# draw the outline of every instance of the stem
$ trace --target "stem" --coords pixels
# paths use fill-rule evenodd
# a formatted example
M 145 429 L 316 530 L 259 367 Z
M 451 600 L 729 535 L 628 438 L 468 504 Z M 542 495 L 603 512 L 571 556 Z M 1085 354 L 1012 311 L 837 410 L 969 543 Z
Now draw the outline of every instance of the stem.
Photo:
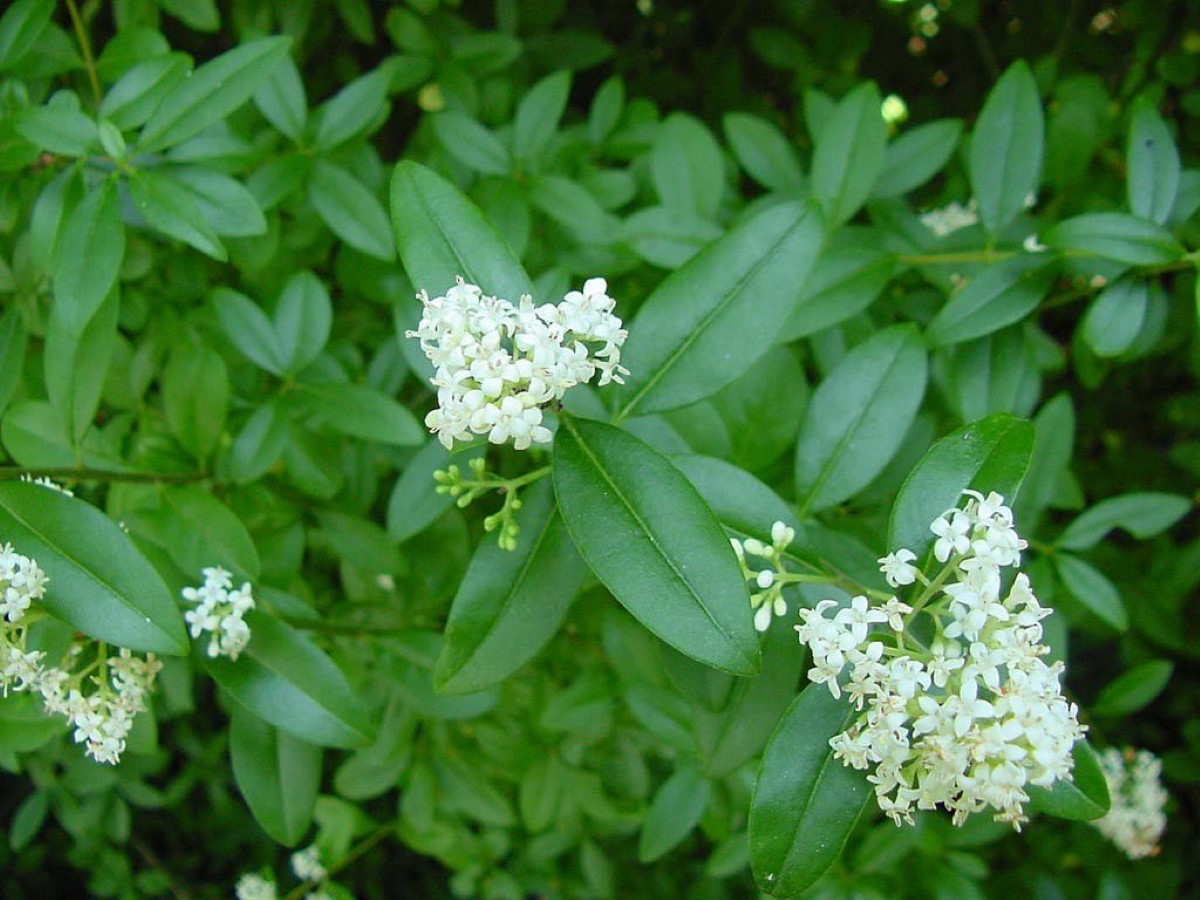
M 98 107 L 102 100 L 102 93 L 89 39 L 86 32 L 85 27 L 74 0 L 66 0 L 67 6 L 74 29 L 83 57 L 96 104 Z
M 986 248 L 975 250 L 941 253 L 917 254 L 893 254 L 893 260 L 899 263 L 911 265 L 934 265 L 959 263 L 982 262 L 990 263 L 1002 261 L 1018 255 L 1020 251 L 998 251 Z
M 330 635 L 351 636 L 393 635 L 401 633 L 407 629 L 401 625 L 387 626 L 355 625 L 334 623 L 318 620 L 299 619 L 290 617 L 279 617 L 288 625 L 297 629 Z
M 19 480 L 24 476 L 37 477 L 46 477 L 57 480 L 117 482 L 166 483 L 187 483 L 205 480 L 212 477 L 209 473 L 200 471 L 185 473 L 159 473 L 134 471 L 122 472 L 86 467 L 51 467 L 29 468 L 10 466 L 0 466 L 0 481 Z

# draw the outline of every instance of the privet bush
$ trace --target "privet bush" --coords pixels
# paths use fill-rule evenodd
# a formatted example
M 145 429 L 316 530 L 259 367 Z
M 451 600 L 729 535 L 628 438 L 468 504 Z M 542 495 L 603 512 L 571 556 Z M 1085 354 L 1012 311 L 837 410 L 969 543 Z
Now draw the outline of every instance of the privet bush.
M 200 0 L 14 0 L 0 15 L 0 707 L 5 882 L 13 896 L 616 897 L 1166 896 L 1194 889 L 1200 730 L 1195 714 L 1197 542 L 1189 515 L 1200 465 L 1194 298 L 1200 170 L 1189 168 L 1200 34 L 1193 4 L 865 3 L 852 15 L 829 1 L 726 5 Z

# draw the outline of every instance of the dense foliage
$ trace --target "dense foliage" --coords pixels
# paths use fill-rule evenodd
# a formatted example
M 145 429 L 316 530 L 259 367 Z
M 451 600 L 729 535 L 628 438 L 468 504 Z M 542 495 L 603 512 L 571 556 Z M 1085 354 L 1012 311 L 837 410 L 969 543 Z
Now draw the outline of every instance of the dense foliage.
M 257 0 L 14 0 L 0 12 L 0 759 L 0 873 L 11 896 L 291 896 L 632 897 L 1171 896 L 1196 891 L 1200 804 L 1196 496 L 1200 467 L 1199 243 L 1200 5 L 1192 2 L 700 2 Z

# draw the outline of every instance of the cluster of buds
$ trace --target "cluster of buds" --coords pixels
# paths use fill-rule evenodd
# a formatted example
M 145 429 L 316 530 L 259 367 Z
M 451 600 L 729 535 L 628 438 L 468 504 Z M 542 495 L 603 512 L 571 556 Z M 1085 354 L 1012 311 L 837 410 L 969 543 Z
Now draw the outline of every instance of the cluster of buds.
M 319 849 L 315 844 L 291 854 L 290 863 L 295 877 L 304 884 L 316 886 L 317 889 L 304 894 L 305 900 L 329 900 L 331 894 L 323 888 L 328 887 L 329 872 L 321 861 Z M 275 882 L 257 873 L 246 873 L 241 876 L 235 886 L 235 895 L 238 900 L 277 900 L 278 894 Z M 344 888 L 337 885 L 331 886 L 344 892 Z M 292 896 L 299 893 L 298 889 L 287 896 Z
M 826 684 L 835 698 L 845 694 L 861 715 L 830 742 L 837 758 L 857 769 L 870 769 L 878 805 L 897 823 L 912 822 L 912 809 L 947 808 L 960 826 L 972 814 L 992 807 L 996 819 L 1020 828 L 1030 785 L 1049 787 L 1055 780 L 1071 780 L 1071 747 L 1083 734 L 1075 706 L 1064 698 L 1060 685 L 1063 663 L 1045 664 L 1041 620 L 1053 611 L 1040 605 L 1025 574 L 1017 574 L 1006 593 L 1001 569 L 1018 566 L 1025 543 L 1014 530 L 1012 513 L 999 495 L 969 492 L 967 507 L 950 509 L 933 521 L 934 557 L 942 566 L 930 577 L 914 565 L 915 553 L 901 548 L 878 562 L 891 587 L 913 586 L 910 603 L 893 596 L 878 605 L 859 595 L 846 606 L 828 599 L 800 612 L 799 638 L 812 652 L 811 682 Z
M 142 659 L 125 647 L 115 656 L 109 656 L 106 645 L 81 638 L 72 643 L 58 666 L 45 666 L 46 652 L 27 649 L 30 622 L 43 614 L 30 606 L 43 597 L 48 579 L 35 560 L 16 552 L 10 544 L 0 545 L 0 691 L 6 694 L 10 690 L 40 695 L 46 713 L 65 717 L 73 731 L 74 742 L 85 744 L 87 754 L 100 763 L 117 764 L 137 713 L 144 711 L 161 664 L 152 653 Z
M 450 495 L 459 508 L 464 508 L 481 495 L 490 491 L 498 491 L 504 499 L 500 509 L 484 518 L 485 532 L 498 532 L 498 544 L 502 550 L 516 550 L 520 529 L 515 515 L 524 505 L 518 494 L 520 487 L 542 474 L 545 470 L 510 479 L 487 472 L 486 460 L 482 457 L 474 457 L 469 462 L 470 475 L 464 474 L 459 465 L 451 464 L 446 469 L 433 472 L 437 493 Z
M 742 568 L 744 577 L 757 589 L 750 594 L 751 607 L 755 610 L 754 619 L 755 628 L 760 632 L 765 632 L 769 627 L 773 617 L 781 617 L 787 614 L 787 603 L 783 596 L 783 588 L 789 581 L 790 574 L 784 565 L 783 553 L 795 538 L 795 530 L 780 521 L 773 524 L 771 534 L 772 542 L 769 546 L 754 538 L 743 540 L 731 539 L 731 544 Z M 752 568 L 747 561 L 747 556 L 761 563 L 760 568 Z
M 1108 814 L 1091 823 L 1132 860 L 1155 855 L 1159 852 L 1158 842 L 1164 832 L 1167 822 L 1164 810 L 1169 796 L 1161 784 L 1162 762 L 1148 751 L 1128 748 L 1123 752 L 1115 748 L 1107 748 L 1098 756 L 1108 782 L 1111 804 Z
M 419 339 L 423 351 L 437 371 L 431 381 L 438 391 L 438 407 L 427 415 L 424 422 L 447 448 L 482 434 L 493 444 L 511 443 L 518 450 L 550 442 L 552 433 L 543 423 L 543 408 L 561 399 L 568 388 L 589 381 L 598 373 L 601 387 L 611 381 L 621 383 L 628 371 L 620 365 L 620 351 L 627 334 L 612 312 L 616 303 L 608 294 L 604 278 L 589 279 L 581 291 L 569 291 L 560 303 L 536 306 L 527 294 L 515 305 L 506 299 L 485 295 L 483 289 L 460 278 L 445 294 L 431 299 L 424 290 L 418 296 L 425 309 L 417 329 L 405 334 Z
M 185 600 L 197 604 L 196 608 L 187 610 L 184 615 L 192 638 L 196 639 L 207 632 L 210 637 L 206 652 L 209 657 L 226 656 L 234 662 L 250 640 L 251 632 L 243 617 L 246 613 L 256 607 L 248 581 L 237 589 L 233 589 L 231 574 L 219 566 L 203 568 L 204 584 L 199 588 L 186 587 L 181 592 Z

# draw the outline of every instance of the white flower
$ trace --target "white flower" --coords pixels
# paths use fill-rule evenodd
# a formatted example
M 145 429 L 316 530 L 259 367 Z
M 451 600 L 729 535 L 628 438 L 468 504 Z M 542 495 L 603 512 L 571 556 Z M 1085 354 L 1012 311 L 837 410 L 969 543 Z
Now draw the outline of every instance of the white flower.
M 1039 240 L 1037 233 L 1031 233 L 1023 240 L 1022 245 L 1023 249 L 1029 253 L 1043 253 L 1049 248 Z
M 48 579 L 35 560 L 16 552 L 11 544 L 0 545 L 0 616 L 9 623 L 17 623 L 23 618 L 32 601 L 40 599 L 44 594 Z
M 276 900 L 277 894 L 274 883 L 257 874 L 249 873 L 241 875 L 235 887 L 236 900 Z
M 417 295 L 425 308 L 419 326 L 405 335 L 418 338 L 423 351 L 437 370 L 431 382 L 438 390 L 438 407 L 425 416 L 426 425 L 449 450 L 456 441 L 465 442 L 480 434 L 496 445 L 511 442 L 517 450 L 551 441 L 551 432 L 542 423 L 544 405 L 560 400 L 569 387 L 589 381 L 599 372 L 598 385 L 622 381 L 628 371 L 620 365 L 620 348 L 628 335 L 612 312 L 615 306 L 603 278 L 587 279 L 582 291 L 570 291 L 559 304 L 537 305 L 526 295 L 515 305 L 505 299 L 484 295 L 482 288 L 459 279 L 444 295 L 432 298 L 424 291 Z
M 318 848 L 315 844 L 293 854 L 290 859 L 292 869 L 298 879 L 302 881 L 319 882 L 327 877 L 327 871 L 321 863 Z
M 205 580 L 200 588 L 187 587 L 182 590 L 184 600 L 197 604 L 196 608 L 188 610 L 183 614 L 193 640 L 208 632 L 210 639 L 206 652 L 209 657 L 226 656 L 234 662 L 248 644 L 251 636 L 249 627 L 244 620 L 245 613 L 255 608 L 250 583 L 243 583 L 240 588 L 232 589 L 232 575 L 220 567 L 211 567 L 201 570 Z
M 35 477 L 25 472 L 20 479 L 21 481 L 38 485 L 63 494 L 69 497 L 75 497 L 74 492 L 55 482 L 48 477 Z
M 964 554 L 970 549 L 970 539 L 968 535 L 972 523 L 969 518 L 961 509 L 949 509 L 931 523 L 930 530 L 938 537 L 934 549 L 935 555 L 939 562 L 946 562 L 952 554 Z
M 1158 854 L 1158 842 L 1167 824 L 1164 808 L 1169 798 L 1161 783 L 1161 762 L 1149 751 L 1128 749 L 1123 753 L 1115 748 L 1106 748 L 1098 757 L 1107 778 L 1111 802 L 1109 813 L 1091 823 L 1131 859 L 1138 859 Z
M 918 571 L 912 562 L 917 557 L 911 550 L 901 548 L 877 560 L 881 571 L 889 585 L 894 588 L 915 583 Z
M 959 230 L 977 224 L 979 220 L 975 201 L 973 198 L 965 207 L 956 201 L 943 208 L 930 210 L 920 215 L 920 221 L 938 237 L 943 238 Z

